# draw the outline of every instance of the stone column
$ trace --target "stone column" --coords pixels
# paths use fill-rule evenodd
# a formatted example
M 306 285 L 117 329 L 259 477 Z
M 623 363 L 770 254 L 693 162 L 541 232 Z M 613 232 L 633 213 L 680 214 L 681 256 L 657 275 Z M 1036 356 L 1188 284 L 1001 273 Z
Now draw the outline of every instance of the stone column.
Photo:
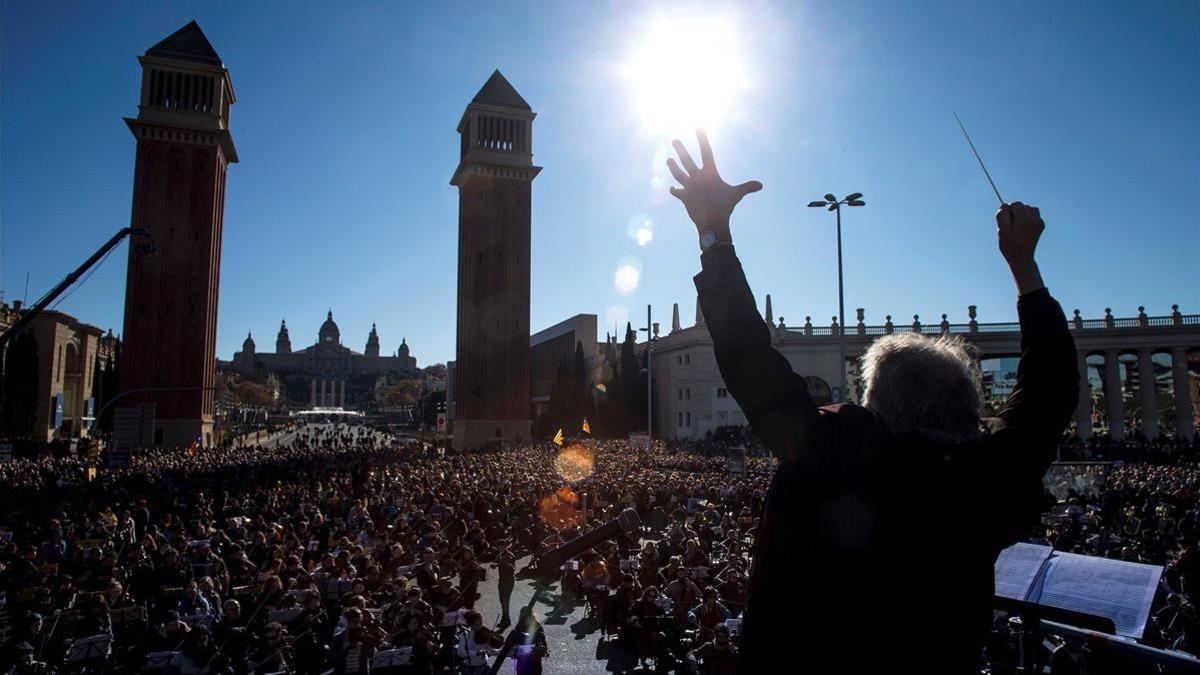
M 1077 358 L 1077 362 L 1080 375 L 1079 394 L 1075 415 L 1076 419 L 1076 434 L 1081 439 L 1087 439 L 1092 436 L 1091 407 L 1092 402 L 1088 374 L 1087 353 L 1079 352 Z
M 1107 402 L 1107 410 L 1109 421 L 1109 435 L 1112 440 L 1124 440 L 1124 415 L 1123 392 L 1121 384 L 1119 354 L 1118 350 L 1106 350 L 1105 355 L 1105 391 Z
M 346 404 L 345 391 L 345 380 L 343 379 L 339 381 L 339 390 L 340 406 L 344 408 Z
M 1191 441 L 1195 433 L 1193 421 L 1193 412 L 1190 397 L 1190 383 L 1187 364 L 1187 350 L 1181 347 L 1171 348 L 1173 383 L 1177 437 Z
M 329 396 L 328 391 L 328 379 L 322 377 L 321 384 L 321 402 L 322 407 L 328 407 L 328 400 Z
M 317 404 L 316 389 L 316 379 L 312 379 L 310 383 L 311 392 L 310 399 L 310 405 L 315 408 Z
M 1153 439 L 1157 437 L 1159 432 L 1157 415 L 1156 384 L 1154 376 L 1152 360 L 1152 349 L 1138 349 L 1138 356 L 1139 398 L 1142 410 L 1142 430 L 1147 439 Z

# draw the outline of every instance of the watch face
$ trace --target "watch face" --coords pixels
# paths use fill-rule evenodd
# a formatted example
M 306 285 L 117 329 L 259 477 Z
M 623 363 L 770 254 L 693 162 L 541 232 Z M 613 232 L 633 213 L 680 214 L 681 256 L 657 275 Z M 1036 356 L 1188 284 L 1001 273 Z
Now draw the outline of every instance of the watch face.
M 710 231 L 705 231 L 701 236 L 701 246 L 704 248 L 708 248 L 716 243 L 716 236 L 714 232 Z

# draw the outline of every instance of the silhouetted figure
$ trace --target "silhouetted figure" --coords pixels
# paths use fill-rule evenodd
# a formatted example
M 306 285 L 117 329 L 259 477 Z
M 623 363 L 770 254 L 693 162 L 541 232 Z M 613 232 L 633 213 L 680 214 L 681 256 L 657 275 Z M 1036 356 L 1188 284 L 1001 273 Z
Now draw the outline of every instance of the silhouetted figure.
M 728 218 L 741 198 L 763 187 L 755 180 L 731 187 L 718 175 L 706 137 L 699 132 L 703 167 L 697 166 L 679 141 L 674 142 L 682 166 L 668 159 L 669 168 L 681 185 L 670 191 L 683 202 L 701 237 L 703 271 L 694 278 L 722 377 L 756 434 L 779 460 L 760 523 L 738 667 L 740 673 L 776 672 L 783 645 L 800 666 L 850 658 L 855 666 L 846 672 L 892 672 L 898 667 L 925 673 L 967 673 L 978 665 L 982 643 L 990 627 L 994 558 L 1037 522 L 1042 492 L 1041 479 L 1076 405 L 1079 379 L 1074 344 L 1061 309 L 1044 287 L 1033 254 L 1044 225 L 1037 209 L 1014 201 L 997 212 L 999 247 L 1016 281 L 1022 342 L 1016 386 L 996 418 L 983 419 L 979 372 L 968 347 L 959 339 L 899 333 L 877 339 L 862 359 L 863 403 L 816 407 L 803 379 L 771 344 L 770 333 L 758 311 L 732 244 Z M 954 532 L 952 546 L 920 548 L 945 537 Z

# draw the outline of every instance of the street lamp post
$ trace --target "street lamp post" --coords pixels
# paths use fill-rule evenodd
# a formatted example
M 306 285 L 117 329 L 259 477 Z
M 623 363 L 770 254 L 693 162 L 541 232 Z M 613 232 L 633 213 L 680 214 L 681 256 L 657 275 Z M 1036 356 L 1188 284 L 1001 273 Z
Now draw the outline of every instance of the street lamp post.
M 647 304 L 647 326 L 637 330 L 647 332 L 646 361 L 647 387 L 647 437 L 648 441 L 647 450 L 649 450 L 652 443 L 652 372 L 651 368 L 652 350 L 653 343 L 658 339 L 659 328 L 658 324 L 652 322 L 651 305 Z
M 807 206 L 814 208 L 825 207 L 830 211 L 835 211 L 836 217 L 838 292 L 839 313 L 838 320 L 839 371 L 840 387 L 837 403 L 845 402 L 847 395 L 845 341 L 844 299 L 842 261 L 841 224 L 840 207 L 844 205 L 855 207 L 865 205 L 861 193 L 855 192 L 840 200 L 831 193 L 825 194 L 823 199 L 810 202 Z

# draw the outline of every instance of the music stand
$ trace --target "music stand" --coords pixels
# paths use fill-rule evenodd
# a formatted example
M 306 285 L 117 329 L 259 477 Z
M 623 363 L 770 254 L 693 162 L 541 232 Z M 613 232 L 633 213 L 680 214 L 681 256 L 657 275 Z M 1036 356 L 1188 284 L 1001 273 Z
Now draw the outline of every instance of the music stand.
M 268 611 L 268 622 L 277 622 L 285 625 L 290 623 L 296 619 L 303 612 L 303 608 L 288 608 Z
M 463 609 L 448 611 L 444 611 L 442 620 L 439 624 L 439 628 L 447 628 L 460 625 L 466 625 L 465 620 L 465 613 L 470 610 Z
M 348 580 L 330 580 L 327 585 L 325 595 L 325 599 L 337 599 L 353 590 L 354 580 L 346 579 Z
M 76 640 L 72 643 L 65 660 L 68 664 L 107 658 L 111 653 L 111 636 L 103 634 Z
M 371 658 L 370 665 L 371 672 L 375 672 L 381 669 L 388 668 L 393 668 L 411 665 L 413 648 L 410 646 L 406 646 L 378 652 Z
M 137 606 L 109 610 L 109 614 L 112 625 L 124 628 L 138 625 L 147 621 L 146 610 L 144 607 Z
M 145 668 L 148 670 L 163 670 L 170 666 L 178 652 L 168 651 L 162 651 L 160 652 L 151 652 L 147 654 Z

